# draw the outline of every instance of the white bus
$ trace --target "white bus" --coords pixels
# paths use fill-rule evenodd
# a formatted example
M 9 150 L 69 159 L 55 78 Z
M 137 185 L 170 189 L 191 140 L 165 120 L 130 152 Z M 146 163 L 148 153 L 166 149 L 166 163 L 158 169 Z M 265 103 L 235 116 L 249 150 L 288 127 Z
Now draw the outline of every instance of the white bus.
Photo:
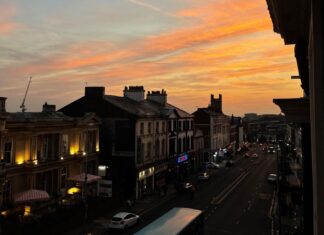
M 203 212 L 200 210 L 188 208 L 174 208 L 169 211 L 157 219 L 134 234 L 135 235 L 204 235 L 204 223 Z

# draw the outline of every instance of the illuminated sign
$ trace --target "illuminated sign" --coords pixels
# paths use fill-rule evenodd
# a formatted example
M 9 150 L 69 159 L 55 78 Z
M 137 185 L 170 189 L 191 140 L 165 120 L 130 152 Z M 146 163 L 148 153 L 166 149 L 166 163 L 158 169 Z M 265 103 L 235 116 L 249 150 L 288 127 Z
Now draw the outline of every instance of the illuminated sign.
M 186 154 L 183 155 L 177 158 L 177 163 L 180 163 L 185 161 L 188 160 L 188 155 Z

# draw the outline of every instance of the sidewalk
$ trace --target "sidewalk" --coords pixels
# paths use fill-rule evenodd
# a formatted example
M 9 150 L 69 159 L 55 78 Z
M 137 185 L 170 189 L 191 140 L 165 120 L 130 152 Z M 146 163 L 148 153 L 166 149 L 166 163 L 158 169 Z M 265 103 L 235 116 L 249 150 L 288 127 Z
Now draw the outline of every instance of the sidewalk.
M 135 214 L 142 215 L 146 213 L 164 203 L 170 200 L 176 196 L 176 191 L 173 185 L 169 185 L 169 188 L 166 195 L 160 195 L 156 194 L 148 195 L 141 199 L 136 200 L 134 206 L 128 211 Z M 76 229 L 72 230 L 67 234 L 85 235 L 86 234 L 97 235 L 101 235 L 106 231 L 111 218 L 117 213 L 123 211 L 127 211 L 125 206 L 116 209 L 108 212 L 103 216 L 99 218 L 92 221 L 88 222 L 84 225 Z

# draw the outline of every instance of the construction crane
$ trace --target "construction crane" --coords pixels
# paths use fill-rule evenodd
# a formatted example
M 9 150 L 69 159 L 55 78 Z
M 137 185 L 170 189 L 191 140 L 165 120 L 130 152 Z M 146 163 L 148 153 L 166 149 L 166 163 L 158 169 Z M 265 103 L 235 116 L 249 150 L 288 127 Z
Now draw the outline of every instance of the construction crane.
M 28 92 L 32 78 L 33 77 L 30 77 L 28 85 L 23 99 L 22 103 L 20 107 L 22 110 L 22 112 L 25 112 L 26 110 L 25 106 L 25 102 Z

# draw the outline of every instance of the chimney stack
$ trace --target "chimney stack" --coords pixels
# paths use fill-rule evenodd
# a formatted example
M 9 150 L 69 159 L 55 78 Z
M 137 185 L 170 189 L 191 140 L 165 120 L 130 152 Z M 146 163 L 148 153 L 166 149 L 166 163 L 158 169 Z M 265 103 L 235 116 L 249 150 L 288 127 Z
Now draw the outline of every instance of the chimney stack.
M 163 106 L 165 106 L 167 102 L 167 94 L 165 90 L 163 88 L 162 91 L 154 91 L 148 92 L 147 96 L 147 100 L 150 101 L 157 103 Z
M 105 87 L 85 87 L 85 97 L 94 98 L 103 98 L 105 94 Z
M 144 86 L 128 86 L 130 87 L 125 86 L 124 93 L 124 97 L 126 97 L 135 101 L 139 102 L 144 100 L 145 93 Z
M 4 97 L 0 97 L 0 113 L 5 113 L 6 111 L 6 99 L 8 98 Z
M 43 106 L 42 112 L 49 113 L 56 112 L 56 105 L 50 105 L 46 103 L 48 102 L 45 102 L 45 104 Z

